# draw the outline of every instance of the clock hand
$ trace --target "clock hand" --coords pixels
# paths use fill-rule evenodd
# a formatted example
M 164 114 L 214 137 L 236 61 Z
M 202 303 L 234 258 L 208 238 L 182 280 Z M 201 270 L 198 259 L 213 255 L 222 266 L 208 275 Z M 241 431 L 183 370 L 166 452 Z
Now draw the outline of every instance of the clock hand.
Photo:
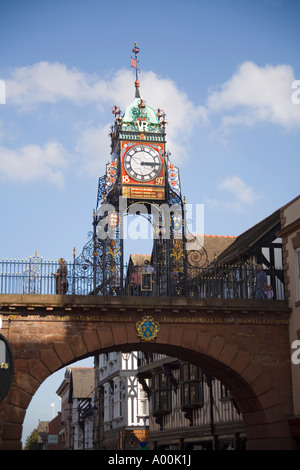
M 155 166 L 159 166 L 159 163 L 149 162 L 141 162 L 140 165 L 144 165 Z

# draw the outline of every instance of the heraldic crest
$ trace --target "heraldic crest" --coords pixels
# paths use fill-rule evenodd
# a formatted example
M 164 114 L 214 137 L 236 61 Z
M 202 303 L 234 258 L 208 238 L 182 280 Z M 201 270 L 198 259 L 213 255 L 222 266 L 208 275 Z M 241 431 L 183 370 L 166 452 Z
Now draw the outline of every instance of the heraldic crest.
M 137 329 L 138 335 L 142 341 L 150 342 L 155 340 L 158 334 L 159 330 L 159 323 L 154 321 L 153 317 L 149 316 L 144 316 L 142 320 L 136 323 L 136 327 Z

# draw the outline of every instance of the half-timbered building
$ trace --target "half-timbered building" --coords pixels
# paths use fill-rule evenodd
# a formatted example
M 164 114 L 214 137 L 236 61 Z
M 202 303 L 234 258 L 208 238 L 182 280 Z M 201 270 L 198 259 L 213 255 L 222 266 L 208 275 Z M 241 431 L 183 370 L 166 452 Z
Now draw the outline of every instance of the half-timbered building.
M 136 376 L 138 365 L 140 361 L 140 354 L 136 352 L 126 353 L 113 352 L 106 354 L 101 354 L 95 361 L 95 404 L 98 410 L 96 419 L 94 422 L 94 448 L 105 450 L 121 450 L 140 449 L 148 447 L 149 412 L 147 395 Z
M 228 390 L 217 380 L 193 364 L 162 355 L 156 354 L 145 354 L 143 364 L 139 369 L 138 374 L 139 381 L 144 384 L 149 400 L 150 417 L 149 422 L 149 435 L 151 448 L 161 450 L 201 450 L 236 449 L 240 450 L 245 448 L 245 434 L 243 420 Z

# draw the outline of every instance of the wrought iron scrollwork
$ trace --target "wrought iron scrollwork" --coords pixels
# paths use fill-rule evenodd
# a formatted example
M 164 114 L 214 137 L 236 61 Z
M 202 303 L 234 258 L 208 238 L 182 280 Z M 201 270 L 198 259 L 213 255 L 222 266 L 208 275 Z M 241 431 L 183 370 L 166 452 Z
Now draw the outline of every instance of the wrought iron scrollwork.
M 102 279 L 102 274 L 98 260 L 101 259 L 102 253 L 101 245 L 97 241 L 92 233 L 89 233 L 90 237 L 89 241 L 85 245 L 81 253 L 74 261 L 74 281 L 77 280 L 73 284 L 73 293 L 79 295 L 85 295 L 93 293 L 96 287 L 97 286 L 101 285 Z
M 199 249 L 190 250 L 187 255 L 188 264 L 190 267 L 199 268 L 204 268 L 208 266 L 208 255 L 204 247 L 200 246 L 199 245 Z

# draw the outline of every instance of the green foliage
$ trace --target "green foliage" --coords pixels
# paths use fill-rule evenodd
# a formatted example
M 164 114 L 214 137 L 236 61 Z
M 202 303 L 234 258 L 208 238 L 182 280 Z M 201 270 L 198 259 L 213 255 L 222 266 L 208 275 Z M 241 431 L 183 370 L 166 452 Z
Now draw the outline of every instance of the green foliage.
M 41 450 L 42 448 L 42 444 L 40 443 L 38 443 L 38 429 L 34 429 L 31 434 L 27 439 L 24 447 L 23 450 Z

